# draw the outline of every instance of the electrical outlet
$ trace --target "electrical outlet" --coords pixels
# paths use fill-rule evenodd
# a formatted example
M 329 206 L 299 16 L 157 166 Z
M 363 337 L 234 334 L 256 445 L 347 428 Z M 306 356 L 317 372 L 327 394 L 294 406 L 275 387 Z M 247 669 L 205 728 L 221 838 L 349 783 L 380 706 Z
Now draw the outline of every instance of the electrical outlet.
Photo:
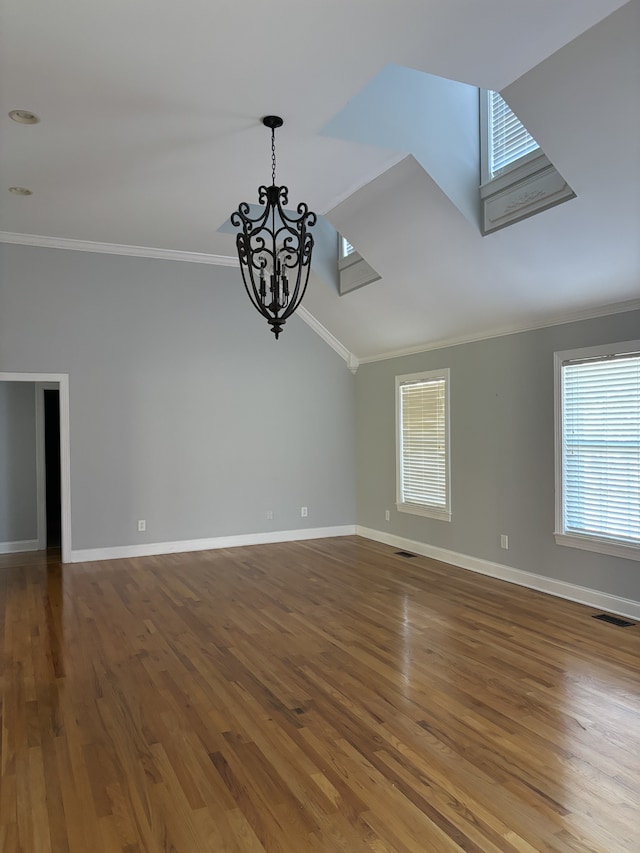
M 509 546 L 508 535 L 504 534 L 501 534 L 500 539 L 500 547 L 503 549 L 508 550 Z
M 302 506 L 301 509 L 301 517 L 306 518 L 308 515 L 308 509 L 306 506 Z
M 385 510 L 385 519 L 386 521 L 390 521 L 390 512 L 389 510 Z
M 266 516 L 267 520 L 272 520 L 273 518 L 273 512 L 272 510 L 268 510 L 266 513 Z
M 145 532 L 146 530 L 146 520 L 142 519 L 139 519 L 137 525 L 138 523 L 138 532 Z

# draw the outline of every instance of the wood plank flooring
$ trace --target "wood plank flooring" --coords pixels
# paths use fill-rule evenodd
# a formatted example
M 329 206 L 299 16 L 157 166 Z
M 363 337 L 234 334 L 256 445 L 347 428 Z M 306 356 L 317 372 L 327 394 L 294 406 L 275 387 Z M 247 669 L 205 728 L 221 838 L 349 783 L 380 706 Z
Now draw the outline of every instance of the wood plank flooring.
M 264 853 L 361 853 L 535 853 L 639 853 L 640 844 L 640 625 L 622 629 L 591 619 L 593 610 L 422 558 L 404 559 L 386 546 L 355 537 L 63 566 L 41 554 L 0 556 L 2 732 L 0 811 L 1 853 Z

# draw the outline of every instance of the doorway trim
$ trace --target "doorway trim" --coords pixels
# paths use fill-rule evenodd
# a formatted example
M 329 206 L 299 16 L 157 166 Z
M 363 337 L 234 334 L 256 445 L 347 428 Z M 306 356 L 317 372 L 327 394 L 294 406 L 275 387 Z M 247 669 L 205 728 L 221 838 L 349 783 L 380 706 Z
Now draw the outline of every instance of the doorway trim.
M 39 373 L 20 373 L 0 372 L 0 381 L 15 382 L 34 382 L 37 394 L 43 383 L 59 390 L 60 410 L 60 456 L 61 478 L 61 542 L 62 562 L 71 562 L 72 548 L 71 530 L 70 461 L 70 418 L 69 395 L 69 374 Z M 36 447 L 36 459 L 40 455 Z M 40 522 L 40 514 L 41 510 L 39 505 L 38 513 Z M 41 533 L 39 524 L 39 538 Z

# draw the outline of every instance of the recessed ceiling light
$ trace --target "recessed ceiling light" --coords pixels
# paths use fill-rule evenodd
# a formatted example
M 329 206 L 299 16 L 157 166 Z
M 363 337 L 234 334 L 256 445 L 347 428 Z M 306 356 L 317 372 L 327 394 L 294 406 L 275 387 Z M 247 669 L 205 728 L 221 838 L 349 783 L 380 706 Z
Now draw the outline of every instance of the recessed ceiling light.
M 31 196 L 33 192 L 29 189 L 24 187 L 14 186 L 9 188 L 9 191 L 14 194 L 20 196 Z
M 26 124 L 35 124 L 40 121 L 39 117 L 30 111 L 17 109 L 9 112 L 9 115 L 11 119 L 19 123 Z

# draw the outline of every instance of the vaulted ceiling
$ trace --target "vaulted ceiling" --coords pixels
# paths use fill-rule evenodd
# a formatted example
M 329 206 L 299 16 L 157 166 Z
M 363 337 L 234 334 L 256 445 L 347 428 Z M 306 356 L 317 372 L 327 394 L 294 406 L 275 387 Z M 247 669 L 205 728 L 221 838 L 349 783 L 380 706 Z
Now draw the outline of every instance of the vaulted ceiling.
M 266 112 L 283 115 L 286 125 L 278 135 L 278 179 L 290 187 L 292 202 L 305 201 L 350 238 L 381 276 L 379 281 L 341 297 L 331 284 L 314 274 L 304 304 L 308 311 L 359 359 L 457 340 L 465 340 L 640 304 L 640 0 L 539 0 L 527 3 L 510 0 L 339 0 L 250 2 L 197 0 L 113 0 L 103 4 L 64 0 L 56 4 L 3 0 L 0 138 L 0 228 L 4 240 L 51 243 L 52 238 L 233 257 L 234 235 L 218 231 L 240 201 L 256 201 L 257 186 L 270 180 L 269 137 L 259 120 Z M 573 200 L 484 238 L 461 214 L 429 174 L 399 143 L 392 148 L 327 135 L 323 130 L 390 63 L 501 92 L 578 196 Z M 32 110 L 42 121 L 31 128 L 10 121 L 9 110 Z M 34 195 L 24 199 L 7 193 L 8 186 L 30 187 Z M 384 126 L 384 103 L 377 119 Z

